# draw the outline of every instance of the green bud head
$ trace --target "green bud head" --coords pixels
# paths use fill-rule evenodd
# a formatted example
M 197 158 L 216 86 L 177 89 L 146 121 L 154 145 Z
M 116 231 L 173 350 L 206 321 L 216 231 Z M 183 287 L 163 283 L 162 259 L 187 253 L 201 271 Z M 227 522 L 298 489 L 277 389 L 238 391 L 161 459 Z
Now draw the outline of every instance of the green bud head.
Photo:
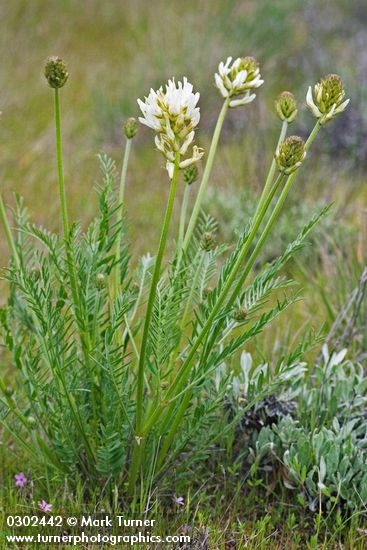
M 66 66 L 64 62 L 60 57 L 54 56 L 50 56 L 46 61 L 44 70 L 44 74 L 48 82 L 49 86 L 55 89 L 60 88 L 64 86 L 68 78 L 69 74 L 67 70 Z
M 208 252 L 212 250 L 215 246 L 216 241 L 212 233 L 208 232 L 205 232 L 202 236 L 200 243 L 200 247 L 205 251 Z
M 297 108 L 297 104 L 296 100 L 294 96 L 291 92 L 285 91 L 280 94 L 275 103 L 277 113 L 279 117 L 282 121 L 286 121 L 290 124 L 295 119 L 298 111 Z
M 234 80 L 234 79 L 240 71 L 246 70 L 247 74 L 246 81 L 251 81 L 255 76 L 255 72 L 259 67 L 259 65 L 255 58 L 250 56 L 241 58 L 241 61 L 237 67 L 233 67 L 231 71 L 231 79 Z
M 301 164 L 306 154 L 305 150 L 305 146 L 304 142 L 302 138 L 298 136 L 289 136 L 286 140 L 281 143 L 276 153 L 275 157 L 278 169 L 280 172 L 284 172 L 285 174 L 289 174 L 297 169 Z
M 339 75 L 335 74 L 330 74 L 321 79 L 321 89 L 322 91 L 320 101 L 323 105 L 326 111 L 330 110 L 334 104 L 338 104 L 343 98 L 345 94 L 342 80 Z
M 105 288 L 107 283 L 105 275 L 101 273 L 100 273 L 96 275 L 95 282 L 95 287 L 99 290 L 101 290 Z
M 240 322 L 238 323 L 245 321 L 248 315 L 248 312 L 246 308 L 242 306 L 238 308 L 233 312 L 233 318 L 236 322 Z
M 196 181 L 198 176 L 198 168 L 196 164 L 193 164 L 185 169 L 184 168 L 183 174 L 184 180 L 187 185 L 190 185 Z
M 250 74 L 254 73 L 254 72 L 258 69 L 259 65 L 257 61 L 254 57 L 250 56 L 245 56 L 247 57 L 241 58 L 241 64 L 240 62 L 239 70 L 246 70 Z
M 127 139 L 132 139 L 136 134 L 138 130 L 138 122 L 134 117 L 130 117 L 125 122 L 123 127 L 125 135 Z

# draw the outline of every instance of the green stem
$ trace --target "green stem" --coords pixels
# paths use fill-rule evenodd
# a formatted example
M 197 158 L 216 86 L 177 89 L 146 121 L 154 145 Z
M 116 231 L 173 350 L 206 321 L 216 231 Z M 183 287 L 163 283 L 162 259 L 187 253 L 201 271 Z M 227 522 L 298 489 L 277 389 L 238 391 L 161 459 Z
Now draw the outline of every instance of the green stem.
M 273 180 L 276 168 L 275 154 L 272 161 L 267 177 L 264 188 L 261 195 L 254 217 L 256 217 L 263 205 Z M 278 149 L 280 144 L 283 142 L 287 132 L 288 122 L 283 120 L 279 137 L 276 148 L 276 152 Z
M 228 294 L 237 276 L 239 270 L 246 256 L 264 217 L 274 194 L 284 176 L 280 173 L 273 187 L 274 191 L 268 195 L 259 215 L 255 220 L 251 231 L 238 257 L 232 270 L 229 275 L 221 293 L 218 298 L 209 316 L 197 338 L 193 344 L 187 357 L 170 387 L 167 392 L 166 397 L 161 404 L 159 403 L 144 427 L 143 432 L 144 436 L 148 432 L 159 416 L 172 396 L 177 386 L 179 387 L 178 394 L 181 388 L 187 378 L 192 361 L 201 343 L 210 329 Z
M 185 393 L 184 397 L 176 413 L 174 413 L 175 407 L 175 402 L 171 403 L 164 416 L 163 425 L 165 427 L 167 426 L 169 419 L 174 417 L 174 421 L 162 447 L 159 455 L 158 462 L 160 464 L 173 439 L 178 426 L 184 414 L 192 395 L 192 390 Z M 257 226 L 258 228 L 272 200 L 283 179 L 281 174 L 277 179 L 266 199 L 261 210 L 261 220 Z M 245 250 L 249 251 L 249 246 L 247 246 Z M 247 251 L 242 258 L 243 258 L 247 255 Z M 185 364 L 181 368 L 181 373 Z M 205 326 L 204 324 L 203 331 Z
M 61 125 L 60 100 L 59 89 L 55 87 L 54 94 L 55 116 L 56 140 L 57 166 L 58 170 L 59 188 L 60 199 L 63 227 L 65 239 L 68 241 L 69 237 L 69 225 L 67 208 L 65 188 L 62 155 Z
M 314 127 L 305 144 L 305 150 L 308 152 L 312 144 L 318 133 L 322 127 L 318 120 Z
M 179 427 L 184 416 L 186 410 L 190 402 L 193 391 L 194 390 L 190 390 L 185 393 L 180 406 L 173 418 L 173 423 L 169 432 L 164 440 L 164 442 L 160 450 L 157 461 L 157 470 L 159 470 L 166 454 L 169 449 L 173 439 Z M 166 421 L 164 424 L 166 425 Z
M 293 183 L 296 173 L 296 171 L 289 176 L 277 202 L 265 227 L 249 259 L 246 264 L 227 304 L 229 308 L 233 305 L 243 286 L 247 277 L 255 262 L 278 216 Z
M 186 252 L 194 231 L 198 216 L 199 216 L 204 196 L 212 169 L 216 151 L 225 117 L 229 106 L 230 99 L 228 97 L 224 102 L 217 121 L 212 140 L 207 160 L 197 196 L 185 236 L 183 244 L 183 251 Z
M 6 212 L 5 207 L 1 193 L 0 194 L 0 217 L 9 246 L 11 250 L 13 258 L 17 267 L 20 265 L 20 261 L 16 246 L 10 227 L 9 221 Z
M 85 316 L 81 310 L 81 305 L 79 297 L 79 293 L 75 260 L 70 240 L 70 232 L 67 205 L 65 187 L 63 166 L 61 128 L 61 119 L 60 96 L 59 89 L 55 87 L 54 92 L 55 124 L 56 136 L 56 148 L 59 190 L 61 211 L 66 252 L 66 258 L 69 278 L 77 324 L 80 334 L 81 345 L 85 361 L 90 373 L 90 335 L 84 324 Z M 98 400 L 98 391 L 93 387 L 93 398 L 96 406 L 93 409 L 93 415 L 95 419 L 99 409 Z
M 278 217 L 290 190 L 297 172 L 295 171 L 289 176 L 272 213 L 257 243 L 255 248 L 246 264 L 236 285 L 226 305 L 228 309 L 234 304 L 261 250 L 264 245 L 273 226 Z M 170 431 L 165 440 L 158 457 L 158 470 L 165 455 L 169 448 L 174 436 L 183 417 L 192 395 L 192 390 L 186 393 L 174 417 L 175 419 Z M 310 147 L 321 127 L 317 122 L 305 145 L 307 151 Z M 281 180 L 279 175 L 278 180 L 278 185 L 275 184 L 270 194 L 272 198 Z M 172 408 L 175 404 L 172 404 L 166 416 L 173 416 Z M 215 342 L 215 335 L 211 340 Z M 180 371 L 183 372 L 184 364 Z M 212 346 L 209 343 L 209 348 Z
M 139 444 L 140 440 L 143 418 L 143 403 L 145 363 L 150 325 L 153 311 L 153 307 L 160 275 L 161 265 L 166 244 L 170 222 L 172 214 L 178 179 L 180 158 L 179 153 L 176 153 L 175 164 L 173 176 L 171 181 L 169 198 L 167 205 L 157 254 L 147 306 L 138 367 L 137 392 L 136 403 L 137 410 L 136 415 L 136 429 L 135 436 L 138 442 L 135 446 L 131 465 L 129 485 L 129 492 L 131 496 L 134 491 L 141 459 L 142 445 Z
M 174 271 L 174 279 L 179 272 L 183 254 L 183 243 L 185 227 L 187 210 L 190 191 L 191 185 L 186 184 L 181 207 L 180 216 L 178 237 L 177 246 L 177 258 Z
M 191 306 L 197 285 L 201 270 L 205 253 L 202 251 L 200 251 L 200 255 L 196 270 L 193 279 L 191 283 L 191 287 L 189 295 L 187 299 L 179 328 L 180 334 L 179 339 L 175 348 L 170 355 L 168 367 L 168 372 L 170 372 L 177 355 L 181 342 L 184 331 L 190 311 Z M 161 429 L 164 431 L 164 427 Z
M 180 215 L 179 227 L 178 240 L 178 248 L 180 254 L 180 250 L 181 252 L 184 236 L 185 227 L 186 219 L 187 209 L 191 186 L 191 185 L 186 184 L 186 185 L 183 197 Z
M 265 227 L 254 250 L 241 274 L 236 286 L 227 304 L 227 307 L 231 307 L 234 303 L 253 265 L 265 242 L 274 223 L 278 216 L 294 180 L 297 170 L 289 176 L 285 186 Z M 279 176 L 270 193 L 267 197 L 265 195 L 265 203 L 263 202 L 260 213 L 261 221 L 265 215 L 262 214 L 265 205 L 265 212 L 270 203 L 280 182 L 281 175 Z M 321 127 L 321 125 L 317 122 L 305 144 L 305 150 L 308 151 L 310 147 Z M 218 334 L 216 330 L 214 334 Z
M 55 87 L 54 92 L 55 118 L 56 140 L 57 167 L 58 171 L 59 189 L 61 211 L 66 250 L 68 269 L 70 284 L 74 302 L 74 306 L 78 315 L 80 308 L 77 286 L 77 280 L 74 261 L 70 246 L 69 224 L 67 207 L 65 187 L 63 166 L 62 151 L 61 126 L 61 119 L 60 100 L 59 89 Z
M 235 301 L 262 248 L 278 216 L 291 187 L 297 172 L 293 172 L 288 178 L 286 184 L 268 221 L 266 226 L 263 231 L 256 246 L 244 268 L 233 292 L 227 303 L 227 307 L 231 307 Z M 309 150 L 310 147 L 321 127 L 321 125 L 317 122 L 305 144 L 305 150 Z M 211 341 L 206 345 L 209 351 L 216 340 L 218 334 L 224 321 L 220 321 L 217 326 L 211 337 Z
M 121 172 L 119 191 L 118 203 L 119 205 L 117 217 L 117 221 L 119 228 L 119 232 L 116 241 L 115 261 L 114 284 L 114 293 L 115 299 L 118 295 L 119 288 L 120 282 L 120 274 L 121 242 L 121 227 L 123 216 L 123 206 L 126 183 L 127 173 L 128 164 L 131 150 L 131 146 L 132 140 L 127 138 L 126 143 L 123 160 Z

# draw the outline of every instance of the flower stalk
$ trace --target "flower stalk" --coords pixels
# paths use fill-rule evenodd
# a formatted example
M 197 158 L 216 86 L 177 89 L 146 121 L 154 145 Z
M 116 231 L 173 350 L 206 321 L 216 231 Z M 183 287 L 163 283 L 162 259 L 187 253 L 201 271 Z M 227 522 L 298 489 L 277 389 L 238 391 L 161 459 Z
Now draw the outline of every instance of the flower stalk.
M 188 206 L 191 187 L 192 186 L 186 183 L 181 206 L 179 225 L 178 239 L 177 243 L 178 253 L 179 258 L 177 263 L 180 264 L 179 260 L 181 255 L 185 229 L 187 210 Z
M 60 97 L 59 88 L 55 88 L 54 91 L 55 124 L 56 136 L 56 143 L 57 165 L 59 185 L 59 189 L 61 212 L 63 225 L 64 237 L 67 242 L 69 239 L 69 225 L 68 212 L 66 198 L 64 175 L 62 156 L 61 120 Z
M 124 204 L 124 200 L 128 166 L 131 150 L 132 138 L 126 137 L 126 140 L 122 165 L 120 180 L 118 199 L 118 203 L 117 222 L 119 229 L 118 235 L 116 240 L 115 259 L 114 282 L 114 294 L 115 298 L 118 296 L 120 283 L 120 275 L 121 277 L 120 269 L 121 247 L 121 235 Z
M 226 308 L 231 308 L 234 304 L 260 252 L 263 247 L 274 224 L 278 217 L 294 181 L 297 172 L 295 169 L 289 176 L 267 223 L 249 259 L 246 263 L 240 277 L 233 290 L 226 304 Z M 184 392 L 183 400 L 174 416 L 174 421 L 169 432 L 166 437 L 159 454 L 157 464 L 159 469 L 161 465 L 165 455 L 169 448 L 179 425 L 191 400 L 192 390 Z M 165 400 L 166 402 L 173 397 L 174 392 L 170 389 L 176 385 L 177 388 L 176 395 L 180 395 L 184 389 L 184 385 L 188 377 L 189 372 L 185 376 L 184 371 L 185 367 L 189 370 L 190 363 L 190 355 L 194 358 L 194 353 L 191 353 L 182 366 L 179 373 L 168 392 Z M 286 175 L 281 172 L 276 181 L 269 196 L 267 198 L 266 203 L 269 207 L 272 198 Z M 320 129 L 321 125 L 317 123 L 311 133 L 304 147 L 308 151 Z M 222 322 L 219 322 L 211 338 L 211 342 L 206 347 L 210 349 L 220 329 Z M 206 322 L 197 340 L 193 345 L 192 350 L 198 348 L 197 341 L 204 339 L 200 336 L 204 331 L 208 333 L 207 326 Z M 167 419 L 172 417 L 175 406 L 174 400 L 166 413 Z M 264 205 L 261 210 L 262 220 L 268 207 Z M 154 413 L 157 417 L 152 420 L 156 422 L 159 415 L 158 407 Z M 236 265 L 229 277 L 232 278 L 233 273 L 236 269 Z M 180 382 L 179 378 L 182 372 L 183 374 Z M 218 302 L 223 300 L 219 297 Z M 213 310 L 217 309 L 216 305 Z M 248 250 L 248 246 L 244 247 Z M 208 321 L 212 316 L 211 314 Z
M 130 474 L 129 493 L 133 493 L 140 463 L 142 444 L 141 446 L 143 415 L 144 378 L 145 368 L 145 363 L 150 325 L 153 311 L 154 301 L 159 280 L 162 261 L 167 239 L 177 187 L 180 159 L 180 155 L 177 151 L 175 160 L 173 176 L 171 180 L 169 196 L 163 223 L 157 255 L 153 273 L 151 285 L 146 312 L 140 353 L 138 367 L 136 405 L 136 417 L 135 438 L 136 442 L 134 451 Z
M 245 105 L 252 102 L 257 95 L 252 91 L 261 86 L 264 82 L 261 78 L 259 63 L 252 57 L 237 58 L 232 64 L 232 57 L 228 57 L 225 63 L 221 62 L 218 67 L 218 71 L 215 75 L 215 84 L 224 99 L 221 111 L 218 117 L 201 183 L 186 233 L 183 245 L 183 252 L 186 252 L 194 231 L 200 212 L 211 173 L 216 152 L 222 128 L 228 108 L 234 108 Z M 240 99 L 234 99 L 240 97 Z
M 276 163 L 275 156 L 273 156 L 272 162 L 269 170 L 263 190 L 258 204 L 255 213 L 254 218 L 256 218 L 260 211 L 263 205 L 267 195 L 269 191 L 274 178 L 276 167 Z M 287 132 L 288 124 L 288 120 L 283 120 L 279 137 L 276 148 L 278 151 L 279 146 L 284 140 Z
M 174 397 L 175 393 L 180 394 L 189 374 L 194 357 L 200 345 L 203 341 L 211 327 L 225 300 L 237 276 L 239 270 L 244 260 L 255 237 L 272 199 L 283 179 L 284 175 L 280 174 L 275 182 L 271 193 L 269 193 L 259 215 L 255 220 L 249 236 L 244 245 L 238 257 L 232 270 L 229 275 L 221 293 L 218 298 L 209 316 L 196 339 L 192 345 L 189 353 L 163 399 L 157 406 L 145 424 L 142 431 L 142 435 L 146 435 L 158 419 L 166 406 Z
M 201 208 L 213 166 L 215 156 L 225 117 L 229 107 L 230 100 L 227 96 L 223 104 L 219 115 L 217 121 L 210 147 L 206 164 L 193 209 L 185 235 L 182 248 L 184 253 L 186 252 L 194 231 Z

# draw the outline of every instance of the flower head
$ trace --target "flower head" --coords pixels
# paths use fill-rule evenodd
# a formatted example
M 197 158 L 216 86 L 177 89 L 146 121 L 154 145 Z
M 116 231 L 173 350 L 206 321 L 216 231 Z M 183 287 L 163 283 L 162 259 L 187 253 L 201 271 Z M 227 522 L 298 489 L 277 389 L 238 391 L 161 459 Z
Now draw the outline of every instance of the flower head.
M 186 156 L 189 148 L 195 138 L 195 131 L 200 119 L 200 110 L 197 106 L 200 94 L 194 93 L 192 84 L 184 77 L 183 82 L 179 81 L 176 83 L 174 79 L 168 81 L 164 91 L 162 86 L 157 91 L 151 90 L 145 101 L 137 100 L 143 116 L 139 118 L 140 122 L 156 131 L 155 143 L 158 149 L 163 153 L 167 160 L 166 169 L 172 179 L 176 155 L 179 154 L 181 158 Z M 200 160 L 204 153 L 197 147 L 193 145 L 192 156 L 180 161 L 179 168 L 183 169 Z
M 215 73 L 215 84 L 224 98 L 230 98 L 243 95 L 242 99 L 232 99 L 229 104 L 230 108 L 246 104 L 254 100 L 256 95 L 250 91 L 262 85 L 264 81 L 261 78 L 259 66 L 256 60 L 252 57 L 237 58 L 232 64 L 232 57 L 228 57 L 225 63 L 221 61 L 218 67 L 218 73 Z
M 38 503 L 38 504 L 41 510 L 45 512 L 51 512 L 52 510 L 52 504 L 48 504 L 45 500 L 43 500 Z
M 64 86 L 68 78 L 69 74 L 66 66 L 64 62 L 60 57 L 55 56 L 51 56 L 47 58 L 44 70 L 44 74 L 47 80 L 50 87 L 55 88 L 60 88 Z
M 318 119 L 320 124 L 323 125 L 340 113 L 344 111 L 351 99 L 344 100 L 345 96 L 345 92 L 342 80 L 337 74 L 330 74 L 323 78 L 320 82 L 315 85 L 313 92 L 311 86 L 309 87 L 306 98 L 307 104 L 313 115 Z
M 185 502 L 184 503 L 184 498 L 181 496 L 177 496 L 175 493 L 172 498 L 172 499 L 174 502 L 176 504 L 180 506 L 184 506 Z
M 25 486 L 28 480 L 23 471 L 18 474 L 15 474 L 14 479 L 15 477 L 15 485 L 21 487 Z
M 136 134 L 138 130 L 138 124 L 137 120 L 133 117 L 129 117 L 125 122 L 123 128 L 125 135 L 127 139 L 132 139 Z
M 293 172 L 298 169 L 304 159 L 306 155 L 305 146 L 303 139 L 298 136 L 289 136 L 286 140 L 282 142 L 276 152 L 275 158 L 277 165 L 279 171 L 284 173 L 289 174 Z
M 296 99 L 292 93 L 287 91 L 285 91 L 280 94 L 275 103 L 277 113 L 279 117 L 282 121 L 286 121 L 289 123 L 293 122 L 296 117 L 298 112 Z

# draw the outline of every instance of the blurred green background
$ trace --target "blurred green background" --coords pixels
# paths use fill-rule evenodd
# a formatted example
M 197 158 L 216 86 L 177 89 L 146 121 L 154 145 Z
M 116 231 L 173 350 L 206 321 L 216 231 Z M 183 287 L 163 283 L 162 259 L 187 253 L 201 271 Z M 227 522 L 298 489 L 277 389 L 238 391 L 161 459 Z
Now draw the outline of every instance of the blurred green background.
M 1 112 L 1 186 L 7 202 L 14 205 L 11 193 L 15 190 L 25 197 L 32 219 L 53 229 L 59 228 L 58 201 L 54 145 L 53 98 L 43 76 L 44 59 L 49 55 L 58 55 L 66 59 L 71 77 L 62 92 L 63 134 L 67 191 L 72 217 L 86 224 L 96 212 L 95 182 L 100 178 L 96 153 L 103 151 L 111 155 L 120 168 L 123 140 L 121 129 L 125 117 L 138 115 L 136 98 L 146 95 L 150 88 L 159 86 L 172 76 L 187 76 L 201 94 L 201 119 L 197 143 L 207 149 L 222 100 L 213 84 L 213 75 L 219 62 L 229 56 L 253 55 L 259 60 L 265 84 L 259 89 L 256 101 L 241 109 L 232 110 L 227 117 L 213 174 L 208 205 L 220 219 L 223 235 L 227 237 L 233 218 L 242 222 L 260 189 L 272 155 L 280 124 L 275 115 L 274 98 L 285 89 L 294 92 L 300 104 L 300 115 L 289 131 L 306 137 L 315 122 L 305 106 L 306 88 L 327 73 L 336 72 L 342 76 L 351 104 L 345 113 L 327 126 L 317 140 L 291 200 L 308 212 L 326 202 L 335 201 L 336 239 L 339 245 L 344 233 L 353 233 L 341 256 L 352 254 L 363 264 L 366 228 L 367 104 L 367 13 L 365 0 L 300 1 L 296 0 L 169 0 L 110 0 L 106 2 L 95 0 L 15 0 L 8 2 L 1 0 L 1 65 L 0 106 Z M 127 201 L 134 252 L 154 251 L 168 187 L 162 157 L 154 149 L 152 131 L 142 126 L 135 140 L 128 179 Z M 3 237 L 0 251 L 5 265 L 7 250 Z M 325 276 L 327 281 L 333 268 L 329 266 Z M 290 215 L 299 218 L 297 207 Z M 332 236 L 333 228 L 327 228 L 328 238 Z

